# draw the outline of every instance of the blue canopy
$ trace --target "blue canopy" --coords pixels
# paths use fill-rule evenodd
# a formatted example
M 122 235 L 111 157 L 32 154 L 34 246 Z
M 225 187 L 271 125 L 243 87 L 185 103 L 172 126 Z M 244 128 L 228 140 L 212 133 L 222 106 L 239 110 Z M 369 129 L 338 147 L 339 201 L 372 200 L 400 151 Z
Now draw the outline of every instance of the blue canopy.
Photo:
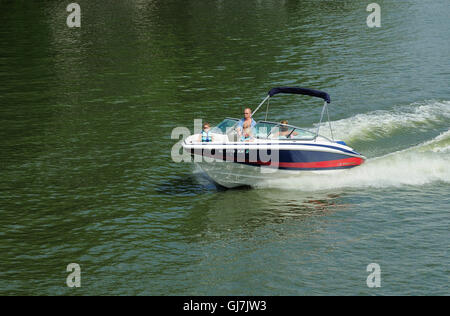
M 305 95 L 322 98 L 323 99 L 328 103 L 330 103 L 331 102 L 329 94 L 325 92 L 317 90 L 304 88 L 296 87 L 275 87 L 277 88 L 272 88 L 269 92 L 269 96 L 271 97 L 275 95 L 280 93 L 291 94 L 298 94 Z

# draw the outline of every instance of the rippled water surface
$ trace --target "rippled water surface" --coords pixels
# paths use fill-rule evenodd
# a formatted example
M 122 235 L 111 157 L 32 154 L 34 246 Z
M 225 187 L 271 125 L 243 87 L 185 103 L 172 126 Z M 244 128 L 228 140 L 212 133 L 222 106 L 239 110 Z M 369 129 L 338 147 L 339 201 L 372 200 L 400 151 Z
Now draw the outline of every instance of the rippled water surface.
M 163 295 L 341 295 L 449 294 L 450 116 L 449 1 L 380 1 L 382 27 L 370 29 L 366 24 L 368 13 L 364 1 L 245 1 L 231 0 L 79 1 L 82 16 L 81 29 L 68 29 L 66 4 L 59 1 L 1 1 L 0 84 L 0 294 Z M 306 176 L 289 182 L 282 179 L 253 188 L 226 190 L 216 187 L 193 165 L 171 161 L 171 148 L 180 140 L 171 138 L 174 127 L 194 128 L 194 118 L 217 123 L 225 116 L 240 117 L 244 106 L 255 107 L 272 87 L 291 85 L 327 90 L 332 99 L 330 111 L 335 135 L 369 158 L 365 164 L 340 175 Z M 269 120 L 289 119 L 290 124 L 316 129 L 322 105 L 308 98 L 285 96 L 271 100 Z M 66 266 L 73 261 L 81 266 L 81 288 L 66 287 Z M 376 262 L 381 268 L 381 288 L 368 288 L 366 266 Z

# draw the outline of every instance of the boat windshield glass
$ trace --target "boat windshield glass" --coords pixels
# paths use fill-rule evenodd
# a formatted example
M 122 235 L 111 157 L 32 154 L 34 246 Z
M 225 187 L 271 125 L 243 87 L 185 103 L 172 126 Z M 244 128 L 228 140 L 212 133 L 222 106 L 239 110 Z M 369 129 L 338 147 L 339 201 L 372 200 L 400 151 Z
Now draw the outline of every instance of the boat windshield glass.
M 238 119 L 230 118 L 226 118 L 220 123 L 216 126 L 211 129 L 211 131 L 212 133 L 223 134 L 225 135 L 229 130 L 233 129 L 239 120 Z
M 266 139 L 271 134 L 272 130 L 273 129 L 278 125 L 274 123 L 264 122 L 259 122 L 261 123 L 257 123 L 254 127 L 255 138 Z
M 315 138 L 316 134 L 307 130 L 301 129 L 300 128 L 284 124 L 268 122 L 261 122 L 256 124 L 255 128 L 256 137 L 262 139 L 291 139 L 306 140 L 310 140 Z

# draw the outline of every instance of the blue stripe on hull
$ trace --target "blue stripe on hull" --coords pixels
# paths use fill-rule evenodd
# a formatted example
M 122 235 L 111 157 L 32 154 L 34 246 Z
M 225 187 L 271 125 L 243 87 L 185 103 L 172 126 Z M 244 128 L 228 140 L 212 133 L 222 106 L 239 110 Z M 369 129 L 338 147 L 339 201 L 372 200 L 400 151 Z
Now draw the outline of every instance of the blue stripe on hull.
M 301 145 L 308 146 L 313 146 L 317 147 L 328 148 L 341 151 L 345 153 L 360 155 L 360 154 L 354 151 L 345 149 L 340 147 L 329 145 L 320 144 L 312 143 L 239 143 L 236 145 L 253 145 L 262 146 L 273 145 L 286 146 L 293 145 L 297 146 Z M 216 143 L 212 144 L 207 142 L 201 143 L 202 146 L 210 146 L 231 145 L 233 144 L 227 143 Z
M 318 162 L 323 161 L 338 160 L 348 158 L 349 156 L 344 154 L 332 153 L 327 152 L 309 151 L 301 151 L 285 150 L 281 150 L 279 156 L 280 162 Z
M 292 163 L 299 163 L 316 162 L 336 160 L 344 159 L 350 157 L 350 155 L 335 153 L 315 151 L 283 150 L 279 150 L 278 155 L 278 160 L 270 159 L 278 154 L 276 151 L 254 150 L 238 150 L 238 154 L 235 149 L 233 155 L 229 153 L 227 158 L 225 155 L 226 151 L 219 155 L 215 150 L 201 149 L 198 150 L 191 150 L 191 154 L 200 155 L 224 160 L 244 163 L 253 162 L 259 162 L 261 161 L 266 162 L 273 161 L 271 162 Z

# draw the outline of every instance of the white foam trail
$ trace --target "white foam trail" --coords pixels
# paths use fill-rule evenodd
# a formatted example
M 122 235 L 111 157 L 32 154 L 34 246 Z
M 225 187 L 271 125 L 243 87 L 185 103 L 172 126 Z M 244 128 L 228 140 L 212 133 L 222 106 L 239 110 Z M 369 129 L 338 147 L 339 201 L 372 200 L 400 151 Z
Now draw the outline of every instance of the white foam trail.
M 442 133 L 434 139 L 430 141 L 424 143 L 418 146 L 419 151 L 431 151 L 437 153 L 446 153 L 450 152 L 450 130 L 447 131 L 443 133 Z
M 416 103 L 406 106 L 397 107 L 389 111 L 376 111 L 363 114 L 358 114 L 348 118 L 332 122 L 333 132 L 336 139 L 340 139 L 350 143 L 353 140 L 372 140 L 385 137 L 394 133 L 396 130 L 412 128 L 422 130 L 428 130 L 437 124 L 447 123 L 450 118 L 450 101 L 428 101 L 426 102 Z M 326 136 L 330 136 L 328 127 L 322 122 L 320 133 Z
M 440 181 L 446 183 L 450 183 L 450 157 L 448 150 L 450 139 L 450 130 L 433 139 L 417 146 L 366 161 L 362 166 L 332 174 L 316 174 L 302 175 L 296 178 L 283 179 L 270 181 L 264 183 L 259 187 L 270 188 L 280 188 L 304 191 L 314 191 L 327 190 L 341 188 L 350 188 L 373 187 L 379 188 L 392 187 L 398 187 L 406 185 L 411 185 L 418 186 Z

